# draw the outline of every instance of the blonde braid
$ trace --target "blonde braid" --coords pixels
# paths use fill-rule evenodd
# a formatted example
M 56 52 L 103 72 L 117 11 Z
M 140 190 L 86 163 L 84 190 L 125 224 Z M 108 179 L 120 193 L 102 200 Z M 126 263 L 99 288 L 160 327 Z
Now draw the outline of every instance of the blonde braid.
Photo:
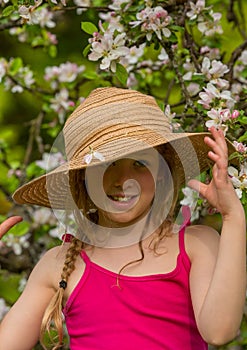
M 50 340 L 53 346 L 52 350 L 58 349 L 62 346 L 63 342 L 63 323 L 62 314 L 64 291 L 67 285 L 69 277 L 75 268 L 75 264 L 77 256 L 79 255 L 83 246 L 83 242 L 74 237 L 73 237 L 71 241 L 70 245 L 67 251 L 61 276 L 61 280 L 59 284 L 59 288 L 51 300 L 46 310 L 42 321 L 40 335 L 40 341 L 44 349 L 48 350 L 47 349 L 44 343 L 45 334 L 48 334 Z M 59 340 L 55 341 L 54 337 L 50 331 L 54 329 L 57 334 L 56 338 Z

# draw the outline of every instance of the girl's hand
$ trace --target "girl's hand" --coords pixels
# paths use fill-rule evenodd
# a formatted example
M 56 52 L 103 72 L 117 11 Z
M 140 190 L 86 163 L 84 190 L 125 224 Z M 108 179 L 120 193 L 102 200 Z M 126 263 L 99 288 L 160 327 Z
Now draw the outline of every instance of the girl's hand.
M 226 141 L 222 130 L 218 130 L 213 127 L 209 130 L 214 138 L 205 137 L 204 141 L 211 149 L 208 154 L 208 157 L 215 162 L 212 171 L 212 179 L 208 185 L 207 185 L 196 180 L 190 180 L 188 184 L 191 188 L 199 192 L 201 196 L 205 198 L 208 202 L 222 214 L 222 216 L 227 216 L 239 210 L 241 204 L 237 196 L 233 186 L 228 175 L 228 151 Z
M 23 218 L 19 216 L 12 216 L 4 221 L 4 222 L 0 224 L 0 239 L 15 225 L 23 220 Z

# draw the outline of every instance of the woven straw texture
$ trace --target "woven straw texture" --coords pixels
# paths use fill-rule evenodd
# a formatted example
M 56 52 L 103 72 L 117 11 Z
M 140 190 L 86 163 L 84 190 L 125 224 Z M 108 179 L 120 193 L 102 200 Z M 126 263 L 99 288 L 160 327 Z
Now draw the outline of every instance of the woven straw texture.
M 67 162 L 50 172 L 27 183 L 15 191 L 13 198 L 18 204 L 30 204 L 61 209 L 67 208 L 71 197 L 69 182 L 69 172 L 100 164 L 102 162 L 94 156 L 91 163 L 87 164 L 84 157 L 93 152 L 98 152 L 104 156 L 106 163 L 118 158 L 125 157 L 129 154 L 148 148 L 164 145 L 163 155 L 166 159 L 170 159 L 175 167 L 178 179 L 178 183 L 182 185 L 187 179 L 196 176 L 210 166 L 207 154 L 209 150 L 202 139 L 209 133 L 172 133 L 167 118 L 158 106 L 154 98 L 136 91 L 111 87 L 95 89 L 75 110 L 66 121 L 63 131 Z M 229 142 L 229 154 L 235 150 Z M 169 147 L 164 146 L 169 143 Z

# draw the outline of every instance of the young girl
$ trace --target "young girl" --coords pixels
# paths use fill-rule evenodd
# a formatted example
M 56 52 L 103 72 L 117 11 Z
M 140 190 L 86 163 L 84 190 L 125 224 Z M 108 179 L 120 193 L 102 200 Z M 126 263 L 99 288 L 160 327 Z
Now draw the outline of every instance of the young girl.
M 226 343 L 236 336 L 241 321 L 245 298 L 245 214 L 227 174 L 228 158 L 227 142 L 221 130 L 211 129 L 211 133 L 173 134 L 167 120 L 153 98 L 134 91 L 115 88 L 101 88 L 93 91 L 68 119 L 63 130 L 68 161 L 49 173 L 26 184 L 15 192 L 14 199 L 17 203 L 41 205 L 65 212 L 71 229 L 64 237 L 64 244 L 48 251 L 41 259 L 31 274 L 25 290 L 0 325 L 0 348 L 4 350 L 30 350 L 37 342 L 41 333 L 41 340 L 52 325 L 57 329 L 59 338 L 53 350 L 62 345 L 63 313 L 70 339 L 70 350 L 147 350 L 207 350 L 207 343 L 218 345 Z M 222 228 L 220 236 L 213 228 L 200 225 L 190 226 L 187 211 L 183 212 L 185 220 L 178 229 L 176 222 L 178 191 L 185 181 L 222 214 Z M 208 185 L 191 178 L 210 166 L 209 159 L 214 162 L 212 180 Z M 20 221 L 21 217 L 12 217 L 0 225 L 0 236 L 4 235 L 10 227 Z

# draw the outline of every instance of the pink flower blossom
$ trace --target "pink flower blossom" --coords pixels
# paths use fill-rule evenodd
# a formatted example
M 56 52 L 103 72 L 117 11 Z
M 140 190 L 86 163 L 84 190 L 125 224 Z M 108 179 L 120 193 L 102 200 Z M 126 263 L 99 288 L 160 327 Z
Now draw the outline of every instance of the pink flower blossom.
M 238 152 L 242 154 L 246 152 L 247 152 L 247 146 L 245 144 L 237 142 L 238 141 L 233 141 L 233 144 L 235 148 Z
M 154 32 L 161 41 L 163 36 L 167 38 L 171 36 L 171 31 L 166 27 L 171 23 L 172 19 L 168 14 L 168 12 L 160 6 L 158 6 L 154 8 L 152 8 L 148 6 L 143 10 L 136 15 L 137 21 L 133 21 L 129 23 L 135 27 L 141 25 L 141 30 L 147 33 L 146 37 L 150 42 L 152 35 Z
M 231 115 L 231 118 L 234 119 L 238 118 L 240 114 L 238 110 L 234 110 Z
M 116 64 L 120 58 L 125 56 L 129 54 L 129 48 L 125 46 L 126 37 L 126 33 L 119 34 L 114 38 L 112 33 L 105 33 L 100 39 L 100 41 L 92 42 L 91 52 L 88 56 L 89 60 L 96 61 L 102 58 L 100 66 L 101 70 L 106 70 L 110 68 L 112 72 L 116 72 Z
M 45 74 L 44 79 L 48 81 L 51 81 L 51 85 L 54 89 L 58 87 L 58 83 L 71 82 L 75 81 L 80 73 L 84 71 L 86 66 L 82 66 L 84 65 L 78 66 L 77 64 L 69 62 L 65 62 L 67 63 L 63 63 L 59 66 L 55 66 L 47 67 L 45 69 Z
M 220 20 L 222 15 L 220 14 L 222 13 L 210 13 L 210 18 L 211 16 L 212 20 L 208 19 L 209 20 L 202 20 L 202 21 L 198 23 L 198 28 L 201 33 L 208 37 L 211 36 L 212 36 L 217 33 L 220 34 L 224 33 L 223 32 L 221 25 L 219 23 Z
M 205 125 L 210 129 L 210 128 L 214 126 L 214 127 L 222 129 L 224 132 L 224 133 L 226 132 L 228 128 L 227 125 L 226 125 L 223 123 L 231 118 L 231 113 L 229 109 L 223 109 L 219 108 L 219 109 L 212 108 L 211 110 L 207 112 L 208 117 L 212 119 L 207 121 L 206 121 Z
M 242 193 L 247 190 L 247 162 L 246 162 L 242 164 L 241 164 L 239 172 L 236 168 L 235 168 L 231 166 L 229 167 L 228 168 L 228 173 L 232 182 L 234 187 L 237 194 L 240 199 L 242 198 Z
M 225 90 L 221 91 L 221 90 L 216 88 L 212 83 L 208 83 L 206 89 L 204 86 L 204 92 L 200 92 L 199 94 L 200 100 L 198 100 L 198 103 L 203 105 L 204 108 L 209 109 L 211 108 L 211 104 L 218 102 L 219 107 L 226 107 L 230 109 L 234 105 L 235 101 L 231 95 L 231 91 Z
M 71 109 L 70 108 L 74 106 L 74 102 L 70 100 L 69 99 L 69 94 L 67 89 L 63 88 L 62 90 L 55 94 L 55 97 L 51 99 L 51 101 L 50 108 L 56 112 L 57 114 L 58 112 L 58 117 L 61 124 L 65 123 L 64 122 L 64 118 L 67 111 Z
M 190 2 L 190 6 L 191 10 L 186 13 L 186 16 L 190 18 L 190 20 L 195 20 L 203 11 L 207 9 L 206 7 L 205 9 L 205 0 L 198 0 L 195 4 L 192 2 Z

